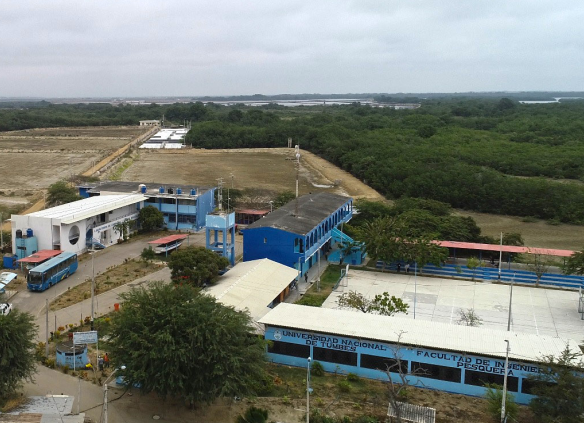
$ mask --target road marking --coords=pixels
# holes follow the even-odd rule
[[[533,318],[535,326],[536,334],[539,335],[538,325],[537,324],[537,320],[533,309],[534,309],[532,298],[531,289],[529,289],[530,302],[532,307],[533,313]]]

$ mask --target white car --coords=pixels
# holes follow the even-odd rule
[[[1,303],[3,304],[0,304],[0,316],[7,315],[12,311],[12,304],[5,303]]]

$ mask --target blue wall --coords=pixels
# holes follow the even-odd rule
[[[204,227],[207,214],[211,213],[215,207],[214,193],[215,189],[213,188],[195,198],[184,194],[173,197],[150,197],[144,204],[144,206],[152,206],[164,213],[164,223],[167,228],[173,230],[198,230]],[[191,200],[195,204],[191,205],[180,204],[181,200]],[[168,198],[175,201],[173,204],[163,203],[163,198]],[[178,203],[175,202],[178,198]]]
[[[387,374],[376,367],[372,365],[371,356],[385,358],[390,360],[395,358],[397,353],[403,365],[407,360],[407,368],[411,373],[415,367],[413,362],[441,367],[428,367],[433,374],[417,377],[412,376],[408,378],[412,384],[420,387],[473,396],[483,396],[486,391],[480,384],[485,378],[502,379],[493,381],[502,384],[504,372],[504,359],[497,359],[448,351],[441,351],[415,347],[397,346],[390,344],[356,338],[348,338],[332,335],[306,332],[277,327],[266,326],[265,340],[274,341],[268,348],[268,358],[276,363],[306,368],[308,356],[321,363],[326,371],[333,372],[354,373],[370,379],[387,380]],[[524,379],[537,373],[538,369],[535,364],[510,361],[508,375],[509,390],[519,404],[528,404],[533,396],[524,392]],[[391,378],[399,383],[399,373],[392,373]],[[298,346],[288,349],[284,355],[281,348],[288,348],[289,343]],[[346,360],[354,360],[354,364],[346,364]],[[323,359],[323,353],[331,360]],[[504,350],[505,345],[499,349]]]
[[[305,235],[297,234],[273,227],[266,227],[248,228],[243,231],[243,261],[267,258],[287,266],[298,269],[299,259],[301,264],[301,274],[305,273],[311,267],[317,263],[317,251],[331,239],[333,229],[352,218],[352,200],[348,200],[344,205],[340,207],[312,229]]]

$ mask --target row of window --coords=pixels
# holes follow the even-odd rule
[[[181,223],[195,224],[196,222],[196,216],[192,215],[185,215],[179,214],[178,217],[178,222]],[[168,214],[165,213],[163,216],[167,218],[169,223],[176,223],[177,217],[177,215],[172,213]]]
[[[458,383],[463,383],[467,385],[482,386],[489,384],[503,385],[504,375],[469,370],[465,371],[464,382],[462,378],[462,370],[458,368],[412,361],[410,373],[419,377]],[[398,365],[403,373],[407,373],[410,363],[406,360],[400,360],[365,354],[361,354],[360,368],[364,368],[384,371],[388,370],[393,373],[399,373]],[[357,366],[357,353],[317,347],[313,347],[313,360],[352,366]],[[277,341],[271,341],[268,347],[268,352],[276,354],[305,358],[310,356],[310,346]],[[519,392],[519,377],[508,376],[507,381],[508,390],[512,392]],[[523,393],[529,394],[533,392],[534,387],[537,383],[524,378],[521,391]]]
[[[163,198],[159,200],[160,199],[154,198],[149,198],[144,202],[148,205],[157,204],[160,202],[162,204],[176,204],[176,199],[172,198]],[[194,200],[179,199],[178,202],[179,205],[194,206],[196,205],[196,201]]]

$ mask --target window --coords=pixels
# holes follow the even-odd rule
[[[310,347],[306,345],[295,344],[286,342],[276,341],[270,341],[270,343],[268,346],[268,352],[276,354],[285,355],[304,358],[308,358],[310,355]]]
[[[171,198],[163,198],[162,200],[162,204],[175,204],[175,199]]]
[[[522,385],[521,392],[527,394],[534,394],[534,389],[540,386],[553,386],[554,384],[550,382],[541,381],[528,379],[529,378],[524,378],[522,381]],[[509,382],[509,378],[508,376],[508,380]]]
[[[357,365],[357,353],[348,352],[316,347],[314,347],[313,352],[314,360],[341,364],[355,366]]]
[[[389,368],[391,372],[395,373],[399,373],[398,366],[397,368],[398,361],[395,359],[384,357],[375,356],[366,354],[361,354],[361,358],[360,367],[365,368],[379,370],[384,372]],[[408,360],[400,360],[400,365],[402,373],[407,373],[408,369]]]
[[[194,224],[196,219],[196,217],[192,215],[183,215],[179,214],[178,217],[178,222],[181,223]]]
[[[424,363],[416,362],[412,362],[411,371],[412,373],[416,373],[418,377],[422,377],[427,378],[460,383],[461,381],[461,369],[443,366]]]
[[[468,385],[483,386],[488,383],[491,384],[497,384],[502,386],[504,382],[504,375],[498,374],[494,374],[476,371],[466,370],[464,383]],[[507,386],[508,390],[514,392],[518,392],[518,378],[516,377],[508,376],[507,381]]]
[[[264,238],[263,240],[264,244],[267,244],[267,238]]]
[[[168,218],[169,223],[175,223],[176,221],[176,215],[174,214],[170,214],[169,213]]]

